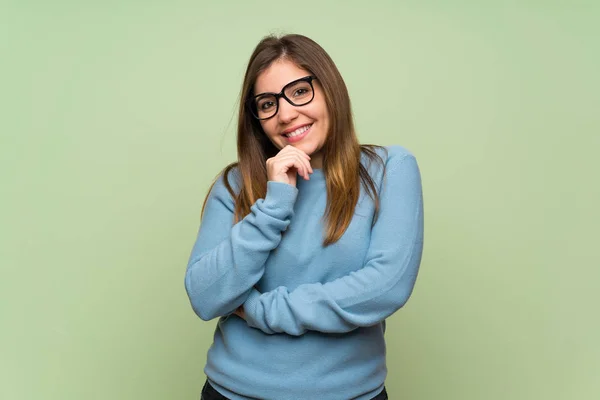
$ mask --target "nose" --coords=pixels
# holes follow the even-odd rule
[[[278,118],[281,124],[286,124],[292,121],[298,116],[298,112],[296,107],[291,104],[283,98],[279,98],[279,103]]]

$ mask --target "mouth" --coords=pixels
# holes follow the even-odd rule
[[[289,142],[296,142],[300,140],[306,136],[309,132],[313,124],[311,123],[312,124],[308,124],[295,128],[291,128],[294,130],[289,130],[283,133],[282,136],[286,138]]]

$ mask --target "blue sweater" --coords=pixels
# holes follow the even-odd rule
[[[226,397],[236,400],[258,399],[291,400],[314,399],[369,400],[383,389],[386,373],[385,319],[406,303],[415,284],[423,247],[423,205],[420,173],[414,156],[402,146],[388,146],[388,157],[379,149],[387,168],[385,180],[379,163],[367,163],[366,155],[362,159],[380,193],[380,214],[373,228],[374,204],[363,186],[352,222],[340,240],[323,248],[324,216],[327,197],[324,172],[316,168],[308,181],[298,176],[297,187],[279,182],[268,181],[266,198],[257,200],[243,220],[232,226],[234,204],[220,176],[209,195],[200,229],[190,257],[185,277],[185,287],[194,311],[203,321],[220,317],[204,370],[211,385]],[[239,189],[237,169],[228,178],[235,192]],[[232,313],[243,303],[246,321]]]

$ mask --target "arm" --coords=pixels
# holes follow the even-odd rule
[[[282,233],[289,225],[298,191],[294,186],[279,182],[268,182],[265,199],[259,199],[252,205],[250,213],[235,225],[231,226],[234,216],[234,202],[224,185],[222,175],[213,187],[209,195],[198,234],[190,256],[185,276],[185,288],[194,311],[202,319],[206,321],[232,312],[245,301],[254,284],[259,281],[264,272],[264,265],[271,251],[279,245]]]
[[[284,332],[291,335],[301,335],[310,330],[332,333],[343,333],[362,327],[377,324],[388,317],[405,304],[412,292],[420,264],[423,246],[423,223],[422,192],[420,174],[415,158],[410,154],[402,158],[388,161],[386,180],[380,195],[380,215],[372,229],[371,240],[363,268],[330,282],[305,284],[290,292],[283,286],[262,294],[253,288],[244,306],[245,319],[250,326],[269,334]]]

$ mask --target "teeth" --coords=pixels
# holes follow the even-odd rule
[[[293,132],[283,135],[289,138],[297,136],[303,133],[307,130],[313,125],[311,124],[312,125],[307,125],[303,127],[299,128]]]

